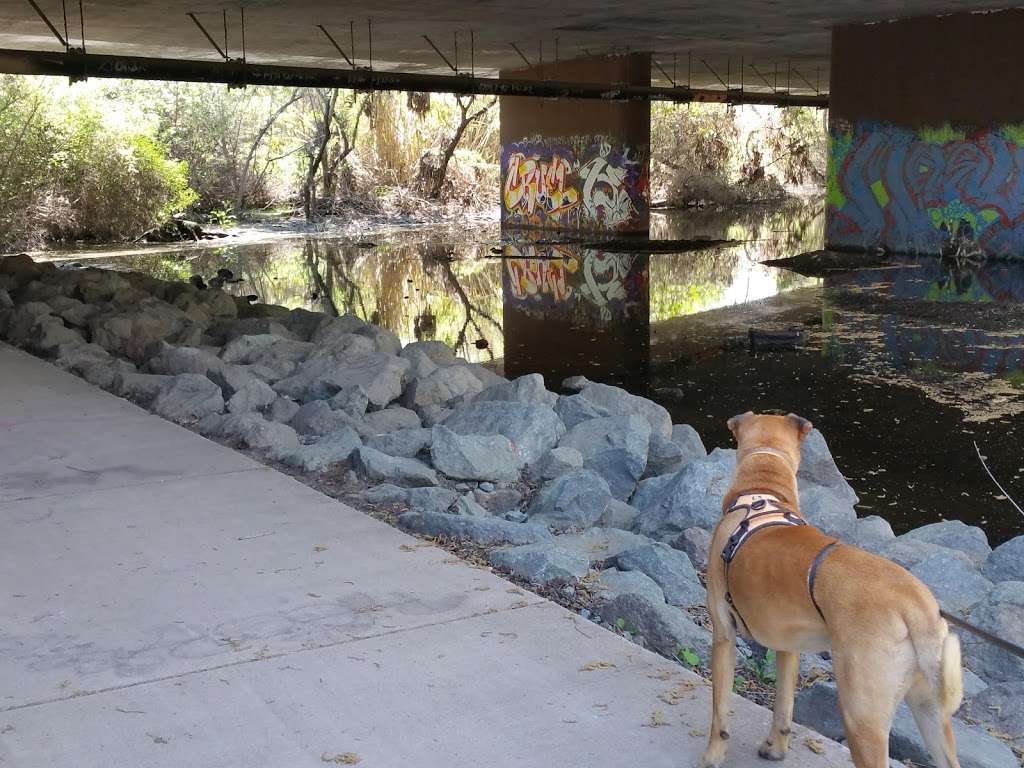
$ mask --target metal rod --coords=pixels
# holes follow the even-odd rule
[[[672,87],[677,87],[674,78],[669,75],[656,59],[652,57],[651,61],[654,65],[669,82],[671,83]]]
[[[797,77],[805,83],[808,87],[808,88],[816,91],[815,86],[800,73],[796,68],[792,68],[792,73],[797,75]]]
[[[319,24],[315,26],[319,28],[331,43],[335,49],[351,67],[355,67],[354,61],[348,56],[323,25]]]
[[[544,70],[543,47],[543,43],[542,39],[538,39],[538,47],[539,57],[538,64],[540,71],[540,75],[543,80],[544,76]]]
[[[454,67],[455,72],[458,73],[459,69],[458,41],[458,34],[456,30],[453,34],[453,45]]]
[[[554,42],[554,63],[557,70],[559,63],[559,39],[556,35]]]
[[[223,24],[224,44],[224,54],[225,58],[229,58],[228,35],[227,23],[226,14],[226,9],[222,9]]]
[[[816,69],[815,94],[820,94],[821,69],[819,65]]]
[[[731,90],[731,57],[727,56],[727,63],[726,86],[727,91]]]
[[[745,67],[745,58],[741,55],[740,80],[740,89],[741,93],[744,89]]]
[[[245,29],[244,6],[239,6],[240,14],[241,35],[242,55],[243,64],[246,60],[246,48]]]
[[[372,45],[372,18],[368,17],[367,19],[368,31],[368,67],[371,71],[373,68]]]
[[[81,45],[82,54],[86,52],[86,44],[84,22],[84,17],[83,0],[79,0],[80,25]]]
[[[62,0],[63,27],[64,31],[64,38],[65,44],[68,39],[68,24],[66,6],[66,0]]]
[[[356,59],[356,51],[354,37],[354,20],[350,20],[350,49],[352,53],[352,61],[354,62]],[[356,67],[355,63],[353,63],[351,68],[355,69]]]
[[[475,78],[475,35],[474,30],[470,29],[470,66],[471,76]]]
[[[688,50],[687,59],[687,88],[692,90],[692,52]]]
[[[69,47],[66,38],[61,36],[60,32],[57,29],[50,21],[34,0],[27,0],[31,6],[58,40],[65,48]]]
[[[755,74],[764,82],[766,86],[774,92],[776,89],[764,74],[761,73],[756,67],[754,63],[751,63],[750,67]]]
[[[518,47],[514,42],[511,42],[510,45],[521,58],[529,69],[533,66],[525,55]]]
[[[222,58],[226,60],[228,58],[226,54],[192,12],[187,12],[187,16],[192,20],[211,44],[215,48]]]
[[[700,60],[709,71],[726,89],[728,91],[729,87],[728,85],[707,62],[703,59]]]
[[[431,47],[452,71],[457,73],[458,71],[456,67],[433,42],[427,35],[423,35],[423,37]]]
[[[672,81],[675,86],[677,74],[677,53],[673,52],[673,64],[672,71],[673,69],[673,74]]]
[[[650,86],[550,81],[522,78],[471,78],[465,75],[442,75],[357,69],[299,67],[256,63],[243,66],[237,61],[190,60],[22,50],[0,49],[0,73],[81,77],[128,78],[132,79],[319,88],[340,88],[356,90],[407,91],[499,96],[525,96],[545,98],[571,98],[610,101],[725,101],[720,89],[678,89]],[[804,106],[822,108],[828,107],[828,95],[775,96],[767,93],[748,92],[742,96],[742,103]]]

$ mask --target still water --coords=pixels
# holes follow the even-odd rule
[[[1024,521],[985,475],[974,444],[1014,499],[1024,499],[1024,263],[953,264],[937,260],[893,261],[867,268],[801,273],[764,264],[822,247],[822,205],[810,201],[774,210],[654,213],[651,240],[709,239],[734,241],[683,253],[622,254],[619,247],[502,237],[496,228],[471,231],[422,229],[383,233],[354,244],[322,237],[279,239],[262,243],[65,255],[57,257],[182,280],[228,267],[243,281],[232,289],[274,303],[334,313],[350,312],[394,330],[403,341],[440,338],[470,360],[492,364],[508,376],[541,371],[552,389],[572,373],[616,383],[661,402],[678,422],[693,423],[709,446],[732,444],[723,422],[747,409],[780,409],[804,414],[823,430],[840,466],[861,497],[860,512],[885,516],[898,531],[948,517],[984,526],[993,544],[1024,531]],[[800,331],[795,347],[770,351],[751,349],[750,329]]]

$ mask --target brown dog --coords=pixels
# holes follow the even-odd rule
[[[896,707],[905,696],[937,768],[959,768],[950,717],[962,699],[959,643],[939,614],[939,606],[928,589],[901,567],[853,546],[841,543],[800,520],[796,473],[800,462],[800,445],[812,425],[798,416],[767,416],[748,412],[727,422],[738,443],[735,477],[723,503],[723,516],[712,537],[708,573],[708,606],[713,622],[713,713],[710,739],[701,763],[702,768],[719,768],[725,757],[728,735],[728,697],[733,685],[736,632],[776,651],[777,677],[773,722],[759,753],[762,758],[781,761],[787,753],[801,652],[831,651],[847,740],[856,768],[888,768],[888,734]]]

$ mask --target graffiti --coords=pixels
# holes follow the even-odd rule
[[[949,128],[913,129],[889,125],[861,123],[854,126],[835,124],[831,131],[827,198],[827,240],[831,246],[882,247],[895,252],[940,254],[955,250],[965,244],[992,256],[1024,257],[1024,129],[1013,125],[970,132]]]
[[[566,276],[577,272],[578,266],[576,258],[532,258],[528,257],[507,259],[505,263],[508,274],[508,285],[512,296],[518,300],[548,298],[555,302],[562,302],[569,298],[573,290],[567,285]]]
[[[621,230],[645,227],[648,208],[648,169],[647,152],[617,144],[607,137],[578,137],[573,139],[540,139],[507,145],[502,151],[502,222],[511,226],[564,228],[582,230]]]

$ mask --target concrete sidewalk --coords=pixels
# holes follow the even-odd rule
[[[543,766],[693,766],[704,747],[711,691],[699,677],[491,574],[420,542],[241,455],[154,416],[12,348],[0,345],[0,767],[316,768],[353,752],[367,768]],[[737,697],[728,766],[762,766],[755,749],[766,733],[770,713]],[[796,726],[789,765],[849,766],[847,751]],[[684,691],[678,705],[658,698],[681,683]],[[804,743],[810,735],[825,749],[819,756]],[[590,671],[580,669],[595,660],[615,665]],[[651,728],[652,716],[669,724]]]

